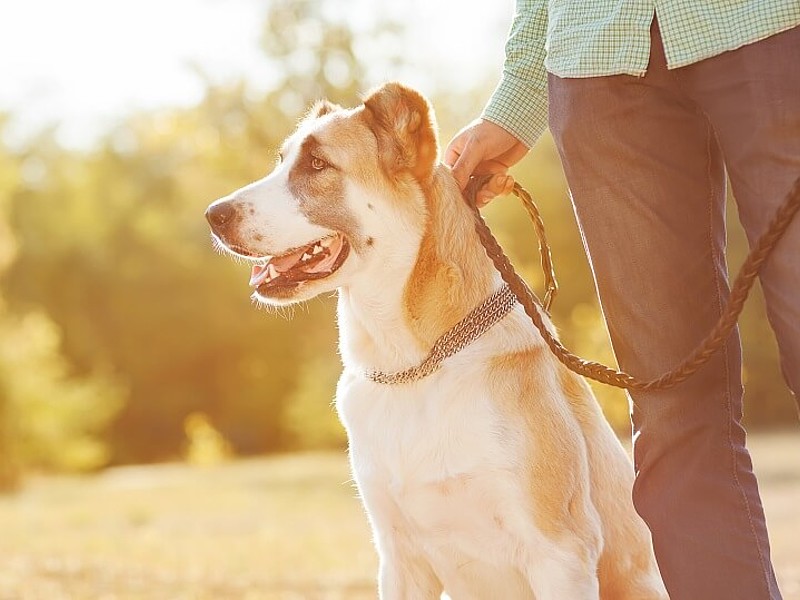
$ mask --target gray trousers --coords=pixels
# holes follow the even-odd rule
[[[650,65],[646,77],[620,76],[572,79],[550,76],[550,124],[562,161],[616,356],[621,368],[647,380],[673,368],[696,346],[716,322],[728,296],[725,223],[726,171],[730,178],[741,221],[751,242],[758,237],[800,173],[800,27],[686,67],[667,71],[658,27],[653,23]],[[652,531],[657,558],[672,600],[754,600],[780,597],[773,572],[764,515],[742,425],[741,343],[736,331],[722,350],[699,373],[671,391],[631,394],[636,476],[634,503]],[[769,320],[778,340],[783,373],[796,398],[800,392],[800,216],[792,224],[761,274]]]

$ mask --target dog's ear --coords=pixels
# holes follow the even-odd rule
[[[343,108],[339,105],[331,102],[326,99],[319,100],[312,106],[307,115],[310,118],[318,118],[341,109]]]
[[[366,119],[378,141],[379,158],[388,174],[393,177],[407,171],[421,182],[429,178],[437,161],[438,147],[435,121],[432,108],[426,99],[419,93],[398,83],[388,83],[373,91],[364,101]]]

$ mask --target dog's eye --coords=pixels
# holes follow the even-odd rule
[[[311,168],[315,170],[320,171],[328,167],[328,163],[322,159],[316,157],[312,157],[310,163]]]

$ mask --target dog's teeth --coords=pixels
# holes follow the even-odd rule
[[[313,254],[316,255],[323,251],[323,249],[320,243],[316,243],[312,251]]]
[[[310,259],[311,257],[312,256],[305,252],[301,258],[301,261],[306,261]]]
[[[270,264],[268,266],[269,278],[270,280],[278,277],[279,274],[274,265]]]

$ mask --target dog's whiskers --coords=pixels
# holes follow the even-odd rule
[[[267,312],[271,315],[276,315],[288,321],[293,319],[295,314],[295,305],[278,305],[266,304],[259,301],[255,296],[251,296],[251,303],[259,310],[263,310]]]

